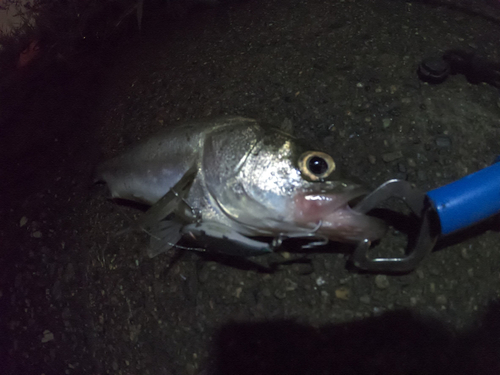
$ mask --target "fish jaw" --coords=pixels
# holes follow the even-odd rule
[[[302,192],[295,195],[294,202],[295,211],[294,214],[294,220],[298,225],[316,228],[316,233],[327,236],[330,240],[349,243],[358,243],[366,239],[372,241],[380,239],[385,233],[387,229],[385,222],[377,218],[362,214],[353,210],[348,204],[351,200],[361,197],[367,193],[364,189],[354,189],[349,191],[337,193],[320,193]]]

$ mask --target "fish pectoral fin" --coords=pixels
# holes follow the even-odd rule
[[[175,211],[180,205],[184,203],[184,200],[196,176],[198,169],[196,165],[193,165],[171,189],[156,203],[147,210],[134,224],[134,229],[138,229],[147,230],[155,227],[157,223],[164,219]]]
[[[243,235],[231,228],[223,224],[212,221],[207,221],[203,222],[185,225],[180,232],[187,237],[195,240],[203,246],[211,249],[215,251],[230,255],[239,256],[248,256],[265,254],[272,252],[272,250],[269,243],[255,240],[247,237]]]
[[[182,223],[174,220],[163,220],[156,223],[151,230],[150,235],[150,243],[149,247],[147,251],[149,257],[152,258],[171,249],[180,240],[182,236],[181,229],[183,225]]]

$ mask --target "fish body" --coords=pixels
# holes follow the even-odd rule
[[[183,236],[198,238],[204,236],[216,241],[219,246],[225,241],[250,253],[254,246],[258,253],[269,251],[269,247],[252,242],[251,237],[300,237],[317,236],[331,240],[356,243],[365,239],[376,240],[385,233],[385,225],[377,219],[355,212],[348,207],[348,202],[365,194],[366,190],[360,185],[340,178],[333,158],[327,154],[305,148],[291,136],[276,129],[265,129],[252,119],[240,117],[225,117],[212,120],[194,122],[166,129],[141,143],[122,155],[105,162],[98,167],[97,178],[107,183],[113,197],[139,202],[152,206],[140,226],[150,228],[153,234],[151,256],[161,253],[174,245]]]

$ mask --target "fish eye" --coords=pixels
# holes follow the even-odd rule
[[[313,156],[315,157],[310,158],[308,162],[308,168],[313,174],[317,175],[321,175],[325,173],[328,169],[328,164],[325,159],[321,158],[317,156]]]
[[[300,156],[298,165],[301,172],[305,177],[312,181],[318,181],[327,177],[335,170],[336,166],[334,161],[332,157],[325,153],[317,151],[307,151]]]

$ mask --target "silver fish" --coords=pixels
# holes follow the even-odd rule
[[[368,193],[360,184],[340,179],[334,159],[330,155],[303,147],[295,138],[277,129],[264,129],[255,120],[241,117],[225,117],[212,120],[193,122],[166,129],[123,154],[100,165],[97,170],[97,179],[106,182],[113,197],[142,203],[152,206],[136,224],[136,228],[148,231],[151,235],[150,257],[172,248],[183,237],[191,238],[206,246],[216,247],[221,251],[233,254],[248,255],[273,251],[284,239],[296,237],[312,238],[312,246],[330,240],[357,244],[364,239],[375,240],[383,236],[386,226],[381,220],[353,211],[348,202]],[[260,241],[251,237],[268,237],[274,241]]]

